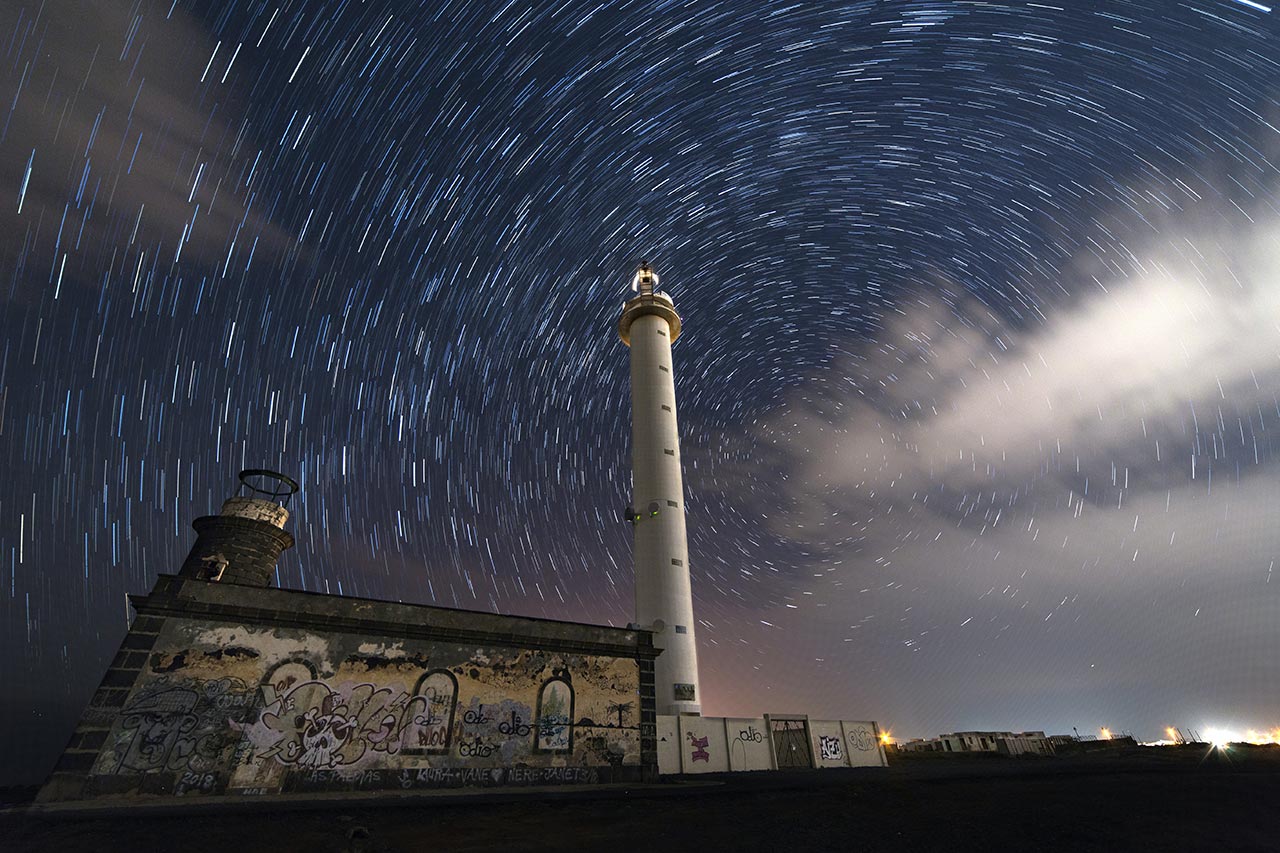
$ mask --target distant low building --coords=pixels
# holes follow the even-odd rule
[[[1060,749],[1070,750],[1078,740],[1074,735],[1067,735],[1054,735],[1048,737],[1049,744],[1056,751]]]
[[[927,739],[915,738],[896,743],[894,746],[895,751],[907,753],[926,752],[933,752],[942,751],[942,744],[940,740],[936,738]]]
[[[944,734],[936,738],[908,740],[897,745],[898,750],[905,752],[981,753],[995,753],[1013,756],[1030,755],[1053,755],[1055,750],[1043,731],[1021,732],[999,731],[969,731]]]
[[[1069,755],[1137,747],[1137,741],[1128,733],[1114,734],[1105,739],[1092,736],[1060,735],[1047,736],[1043,731],[1014,732],[1010,731],[966,731],[944,734],[931,738],[916,738],[898,742],[894,751],[901,753],[979,754],[986,753],[1004,755],[1011,757]]]
[[[1016,734],[999,739],[997,743],[998,751],[1003,754],[1012,756],[1035,755],[1049,756],[1054,754],[1053,746],[1043,732],[1029,732]]]

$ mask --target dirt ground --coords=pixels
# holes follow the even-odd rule
[[[89,818],[25,814],[20,808],[0,813],[0,849],[7,851],[182,851],[287,852],[374,851],[678,851],[1125,851],[1280,851],[1280,747],[1235,747],[1225,753],[1190,747],[1179,750],[1140,749],[1121,754],[1049,759],[958,758],[953,756],[899,757],[888,770],[834,770],[693,777],[644,788],[565,792],[486,793],[425,799],[390,805],[376,799],[288,809],[228,809],[159,813],[134,808]]]

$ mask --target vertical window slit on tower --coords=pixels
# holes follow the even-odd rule
[[[672,449],[664,449],[664,453],[668,455],[674,456],[676,452]]]
[[[670,507],[678,507],[678,503],[676,501],[668,500],[667,501],[667,505]]]
[[[675,566],[683,566],[684,564],[682,560],[674,558],[671,559],[671,564]]]

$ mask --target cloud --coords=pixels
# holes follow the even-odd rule
[[[43,3],[5,4],[0,13],[0,28],[13,35],[12,61],[5,70],[3,133],[0,137],[0,225],[11,237],[0,243],[0,265],[16,271],[22,299],[62,274],[94,281],[105,271],[81,267],[81,258],[114,257],[123,270],[123,250],[145,251],[164,268],[179,258],[221,263],[235,240],[231,271],[242,270],[256,239],[260,252],[283,241],[285,236],[268,221],[263,200],[255,198],[248,174],[258,148],[247,120],[237,116],[234,67],[227,74],[234,45],[223,44],[214,55],[216,41],[178,8],[110,2],[91,3],[55,0]],[[250,61],[245,48],[237,59],[241,69]],[[202,83],[200,78],[211,55],[215,57]]]
[[[992,314],[972,299],[945,290],[915,296],[859,358],[846,365],[847,383],[825,394],[795,399],[761,425],[755,441],[780,446],[789,460],[792,512],[777,523],[794,531],[805,515],[811,531],[824,515],[856,509],[865,516],[901,501],[951,516],[974,517],[991,522],[995,505],[1071,514],[1080,498],[1099,506],[1120,506],[1140,493],[1211,489],[1211,479],[1248,477],[1271,464],[1272,427],[1280,422],[1275,390],[1280,387],[1280,268],[1276,248],[1280,224],[1244,235],[1192,234],[1152,250],[1135,274],[1053,313],[1041,325],[1017,326]]]
[[[876,337],[827,377],[797,392],[728,448],[714,478],[691,478],[694,490],[729,494],[708,516],[744,519],[746,549],[718,566],[715,552],[701,554],[700,594],[758,583],[759,625],[737,613],[736,626],[703,656],[713,668],[774,686],[793,705],[821,715],[858,707],[913,734],[997,726],[1085,730],[1104,723],[1156,733],[1169,724],[1201,726],[1239,713],[1254,728],[1269,723],[1254,716],[1275,703],[1274,569],[1280,560],[1280,528],[1273,523],[1280,492],[1275,480],[1280,375],[1280,221],[1236,234],[1192,226],[1137,253],[1133,272],[1084,284],[1097,291],[1046,311],[1041,324],[1015,324],[955,288],[942,285],[906,299]],[[713,680],[712,700],[739,707],[732,688]]]

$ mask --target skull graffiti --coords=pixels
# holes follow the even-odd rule
[[[301,733],[301,754],[297,762],[299,766],[314,769],[330,769],[341,763],[340,751],[350,738],[357,724],[355,717],[332,713],[321,713],[320,709],[309,708],[297,723]]]

